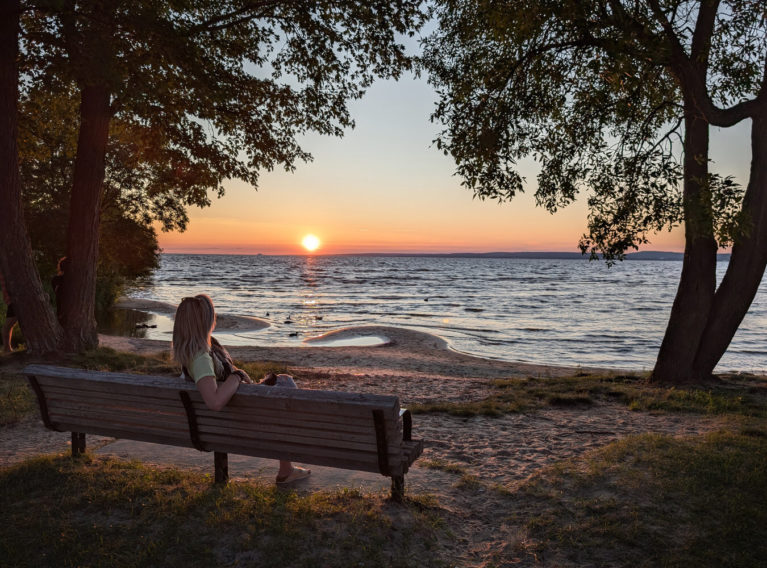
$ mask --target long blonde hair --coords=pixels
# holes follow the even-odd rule
[[[211,344],[211,333],[215,326],[216,316],[212,300],[209,296],[202,294],[197,296],[183,298],[176,311],[173,330],[172,349],[174,359],[183,366],[188,366],[194,358],[202,351],[209,351]]]

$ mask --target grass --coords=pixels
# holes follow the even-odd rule
[[[546,565],[577,566],[736,566],[747,567],[764,565],[767,557],[767,432],[762,421],[760,428],[680,439],[650,434],[631,437],[613,443],[586,458],[564,462],[540,474],[519,488],[516,496],[518,509],[509,521],[525,526],[527,540],[526,553]]]
[[[0,505],[5,521],[0,526],[0,551],[4,565],[21,567],[56,566],[231,566],[414,566],[424,564],[414,559],[431,557],[440,523],[427,503],[409,501],[397,506],[381,496],[366,496],[354,491],[319,492],[307,496],[252,483],[234,483],[215,487],[207,476],[148,468],[139,464],[87,457],[81,459],[41,457],[0,471]]]
[[[36,407],[36,402],[33,394],[25,378],[17,374],[11,373],[0,373],[0,427],[9,425],[17,422],[35,411]]]
[[[735,375],[721,376],[715,385],[670,388],[649,384],[645,377],[630,375],[580,375],[571,377],[553,378],[525,378],[493,381],[495,392],[484,400],[461,403],[431,403],[410,405],[409,409],[414,413],[442,412],[460,416],[501,416],[508,413],[527,412],[542,408],[583,407],[607,401],[617,402],[637,411],[677,412],[720,415],[733,414],[744,416],[767,417],[767,379],[750,375]]]

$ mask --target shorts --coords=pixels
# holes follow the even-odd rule
[[[12,318],[16,318],[15,310],[12,303],[7,306],[6,313],[6,319]]]

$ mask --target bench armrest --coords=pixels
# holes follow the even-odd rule
[[[403,441],[411,441],[412,431],[412,417],[411,413],[408,409],[402,408],[400,411],[400,416],[403,421]]]

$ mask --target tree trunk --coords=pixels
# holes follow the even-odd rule
[[[18,96],[18,71],[17,67],[20,0],[2,2],[0,9],[0,245],[0,269],[5,277],[7,287],[27,343],[27,349],[33,353],[48,353],[58,350],[63,335],[54,314],[48,297],[44,291],[33,258],[32,249],[24,220],[19,170],[17,140],[18,122],[17,110]]]
[[[94,306],[98,249],[101,198],[105,171],[105,160],[111,114],[109,89],[100,85],[86,85],[81,89],[80,127],[71,198],[68,237],[68,255],[70,263],[64,278],[62,293],[62,312],[60,316],[65,332],[65,348],[69,351],[81,351],[98,346]]]
[[[689,112],[685,118],[684,171],[685,253],[680,282],[672,308],[669,321],[651,378],[653,382],[672,383],[698,382],[694,367],[695,359],[713,301],[716,285],[716,259],[717,245],[714,237],[710,193],[708,186],[708,123],[694,111]],[[694,105],[686,104],[686,109],[694,109]]]
[[[760,116],[752,120],[752,159],[749,183],[742,206],[746,217],[746,235],[734,244],[728,269],[716,293],[710,315],[695,362],[696,375],[703,377],[711,376],[714,369],[725,352],[755,297],[767,265],[767,118]]]

